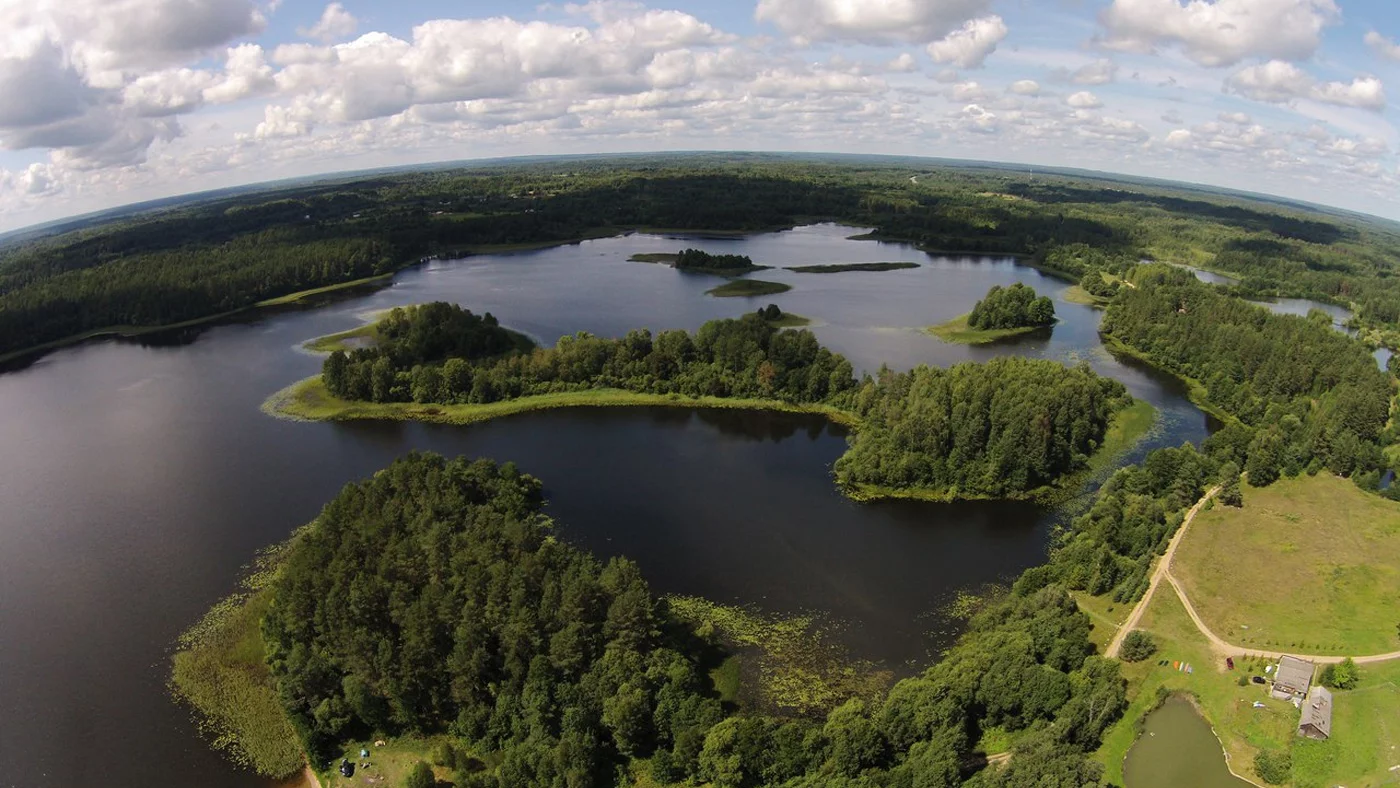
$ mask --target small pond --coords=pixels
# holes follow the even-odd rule
[[[1228,768],[1221,745],[1210,725],[1196,710],[1190,700],[1181,696],[1174,696],[1147,717],[1141,736],[1129,752],[1124,765],[1124,781],[1127,788],[1246,788],[1250,783],[1233,775]]]

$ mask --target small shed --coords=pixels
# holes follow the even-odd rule
[[[1315,686],[1311,690],[1303,707],[1298,729],[1298,735],[1320,740],[1325,740],[1329,738],[1332,718],[1332,693],[1322,686]]]
[[[1306,698],[1314,672],[1314,663],[1289,656],[1282,656],[1274,675],[1274,681],[1271,693],[1273,697],[1282,700],[1300,700]]]

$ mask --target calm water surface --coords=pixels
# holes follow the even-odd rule
[[[1247,788],[1252,784],[1237,777],[1229,771],[1221,745],[1207,721],[1199,714],[1188,700],[1180,697],[1173,697],[1146,718],[1142,735],[1129,752],[1124,765],[1125,788]]]
[[[546,482],[550,510],[568,539],[597,552],[632,556],[657,590],[754,604],[772,612],[823,611],[855,654],[901,669],[926,662],[956,631],[938,611],[956,591],[1008,578],[1041,561],[1053,516],[1030,505],[1001,502],[855,505],[835,493],[828,471],[845,446],[842,431],[816,419],[765,414],[659,409],[589,409],[528,414],[468,428],[405,424],[300,424],[268,418],[257,407],[268,394],[319,369],[319,359],[298,349],[308,338],[354,326],[374,310],[437,299],[455,301],[546,341],[579,330],[615,336],[635,327],[695,329],[707,319],[735,316],[770,302],[816,319],[818,337],[862,369],[949,364],[1011,353],[1090,363],[1162,410],[1161,428],[1135,452],[1202,439],[1209,425],[1171,380],[1111,358],[1096,341],[1099,312],[1061,300],[1065,284],[1007,260],[931,258],[908,246],[844,240],[858,229],[823,225],[737,240],[624,237],[541,251],[437,263],[403,273],[384,291],[157,341],[92,343],[53,354],[27,368],[0,375],[0,778],[0,786],[264,786],[266,782],[229,766],[207,748],[165,690],[170,647],[178,634],[231,589],[250,556],[309,520],[338,489],[413,449],[511,459]],[[748,255],[769,265],[894,261],[920,261],[917,270],[819,275],[767,270],[757,277],[794,284],[790,293],[759,299],[715,299],[702,295],[716,280],[625,260],[635,252],[675,251],[683,245]],[[916,329],[963,314],[990,286],[1020,281],[1056,298],[1061,322],[1045,334],[980,349],[943,344]]]

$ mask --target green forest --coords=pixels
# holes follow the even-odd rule
[[[1107,309],[1100,330],[1108,340],[1161,368],[1191,381],[1197,401],[1232,421],[1212,438],[1213,444],[1228,448],[1228,458],[1247,470],[1252,484],[1266,484],[1279,476],[1326,468],[1374,489],[1385,462],[1381,447],[1395,441],[1394,428],[1387,429],[1392,397],[1391,379],[1378,367],[1364,345],[1332,329],[1329,322],[1289,315],[1277,315],[1197,281],[1190,273],[1168,266],[1141,266],[1129,275],[1135,287],[1123,288]]]
[[[102,329],[171,325],[248,308],[265,299],[391,272],[433,256],[452,257],[511,246],[559,243],[636,229],[743,231],[774,229],[814,220],[836,220],[873,228],[868,237],[911,242],[925,249],[1021,256],[1075,282],[1094,270],[1119,274],[1142,258],[1187,262],[1238,275],[1240,294],[1304,296],[1355,308],[1355,321],[1370,340],[1400,345],[1400,280],[1392,276],[1400,238],[1393,226],[1153,183],[1038,173],[1033,181],[1017,171],[886,157],[821,158],[771,155],[691,154],[611,159],[562,159],[528,164],[482,165],[324,181],[185,203],[0,246],[0,355]]]
[[[472,404],[591,389],[619,389],[644,393],[779,401],[785,403],[826,405],[853,414],[857,427],[834,471],[841,487],[855,497],[919,492],[947,497],[1019,497],[1044,489],[1083,467],[1100,446],[1116,413],[1133,402],[1121,383],[1094,374],[1086,364],[1070,368],[1054,361],[1004,358],[981,364],[962,364],[946,370],[921,366],[908,373],[881,372],[857,381],[849,361],[821,346],[810,331],[777,329],[782,313],[774,304],[738,319],[709,321],[696,332],[635,330],[616,340],[581,334],[563,337],[552,349],[513,347],[511,335],[489,315],[479,318],[458,306],[437,303],[392,311],[382,324],[376,346],[332,353],[323,364],[322,380],[332,395],[349,401]]]
[[[705,671],[727,646],[682,623],[650,591],[637,566],[621,558],[602,563],[557,538],[541,507],[540,482],[508,464],[412,454],[363,482],[349,484],[291,544],[279,565],[262,631],[276,695],[312,760],[322,766],[348,740],[406,733],[448,734],[460,753],[456,786],[607,786],[629,783],[638,772],[660,783],[707,782],[719,788],[786,785],[910,788],[1092,784],[1102,769],[1085,758],[1127,705],[1117,663],[1092,655],[1088,620],[1060,585],[1018,589],[986,603],[969,622],[967,632],[936,666],[870,697],[853,697],[812,715],[780,715],[741,710],[720,701]],[[984,729],[1019,733],[1015,757],[1002,769],[982,771],[972,752]]]
[[[990,330],[1034,327],[1050,325],[1056,320],[1053,302],[1047,297],[1037,295],[1034,289],[1021,283],[1016,283],[1006,287],[995,285],[990,288],[985,297],[976,303],[967,318],[967,326],[976,330]]]
[[[760,269],[765,267],[755,265],[749,256],[734,254],[715,254],[687,247],[675,255],[674,267],[679,270],[709,271],[727,273],[741,273]]]
[[[1050,485],[1066,473],[1083,468],[1102,441],[1114,414],[1131,401],[1121,383],[1095,374],[1086,364],[1068,368],[1054,361],[1003,356],[983,364],[965,363],[946,369],[921,365],[904,374],[883,370],[876,381],[867,381],[856,394],[853,404],[861,425],[834,469],[840,485],[858,490],[867,485],[878,488],[950,490],[954,496],[1003,497]]]

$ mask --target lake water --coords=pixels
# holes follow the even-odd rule
[[[1141,736],[1129,752],[1124,765],[1125,788],[1247,788],[1252,784],[1235,776],[1229,770],[1221,745],[1207,721],[1199,714],[1189,700],[1175,695],[1147,717]]]
[[[275,420],[258,411],[266,395],[319,369],[320,359],[298,349],[305,339],[352,327],[373,310],[442,298],[497,315],[504,323],[546,341],[580,330],[615,336],[635,327],[694,329],[707,319],[740,315],[770,302],[818,320],[817,337],[864,370],[977,360],[1008,353],[1088,362],[1160,408],[1162,426],[1134,453],[1205,437],[1209,424],[1172,380],[1110,357],[1097,342],[1098,311],[1062,301],[1066,284],[1008,260],[930,257],[908,246],[845,240],[858,229],[822,225],[736,240],[684,239],[634,235],[539,251],[434,263],[401,273],[387,289],[175,336],[91,343],[58,352],[0,378],[0,677],[0,786],[173,785],[249,788],[267,783],[229,766],[203,742],[165,690],[170,649],[177,635],[234,586],[242,566],[257,552],[311,519],[338,489],[413,449],[510,459],[545,481],[549,507],[567,539],[604,555],[625,554],[635,559],[657,590],[753,604],[772,612],[822,611],[852,652],[902,671],[926,662],[956,634],[957,625],[938,612],[958,591],[1009,578],[1041,560],[1054,516],[1026,503],[855,504],[837,495],[828,471],[845,446],[842,432],[818,419],[767,414],[659,409],[606,409],[533,413],[468,428],[393,423],[311,424]],[[717,280],[626,260],[632,253],[674,251],[684,246],[751,255],[759,264],[785,265],[916,260],[917,270],[820,275],[767,270],[756,277],[792,283],[792,292],[759,299],[716,299],[703,295]],[[992,285],[1024,282],[1055,298],[1061,321],[1050,332],[980,349],[945,344],[916,330],[963,313]]]

